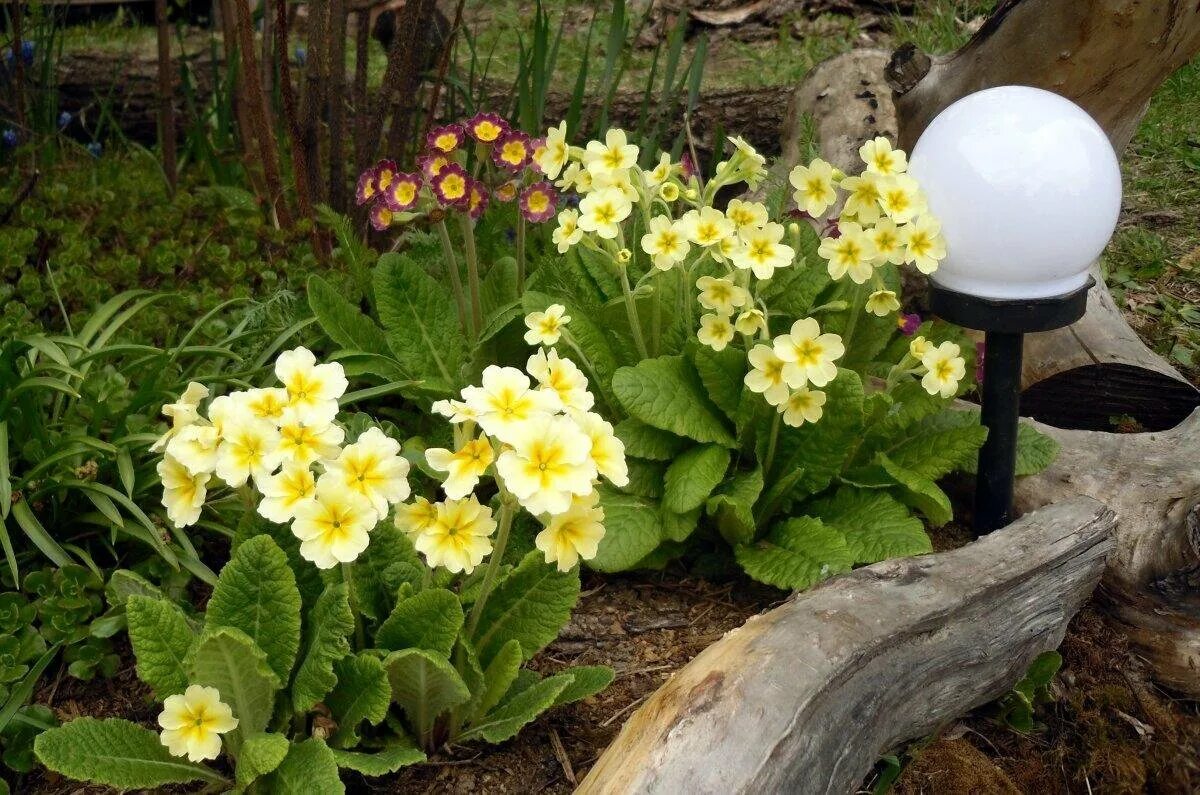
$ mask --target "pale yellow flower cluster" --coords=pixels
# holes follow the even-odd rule
[[[846,176],[821,159],[794,168],[789,176],[797,206],[815,219],[821,219],[844,195],[844,203],[833,230],[822,239],[817,253],[827,261],[829,275],[835,279],[848,278],[861,285],[874,280],[875,288],[866,305],[868,311],[881,317],[900,308],[895,293],[884,288],[876,272],[881,265],[909,263],[925,274],[933,273],[947,252],[939,221],[929,212],[926,199],[916,180],[907,174],[907,159],[904,152],[893,148],[886,138],[878,137],[859,148],[865,169],[858,176]]]
[[[921,383],[923,387],[929,394],[949,398],[957,393],[959,384],[965,375],[965,359],[961,355],[960,345],[950,342],[944,342],[936,346],[921,335],[910,341],[908,356],[916,360],[917,364],[909,372],[922,376]]]
[[[273,368],[281,386],[237,391],[212,399],[205,416],[199,405],[210,394],[204,386],[192,383],[177,402],[163,407],[173,426],[151,449],[165,453],[157,468],[164,488],[162,501],[170,520],[179,528],[197,522],[214,478],[230,487],[252,486],[259,494],[258,513],[273,522],[289,523],[300,542],[301,555],[323,569],[354,561],[368,545],[370,531],[388,514],[390,507],[409,497],[408,462],[400,454],[400,444],[377,428],[367,429],[353,443],[344,445],[345,429],[336,422],[339,401],[348,385],[340,363],[318,363],[311,351],[302,347],[280,354]]]
[[[756,344],[748,354],[751,367],[743,382],[752,391],[763,395],[768,404],[775,406],[786,424],[796,427],[821,420],[827,395],[820,389],[837,377],[836,361],[844,355],[845,351],[840,335],[821,332],[818,322],[811,317],[795,321],[788,333],[775,337],[771,345]]]
[[[432,469],[445,474],[442,486],[446,499],[436,503],[420,498],[396,509],[395,524],[409,535],[430,566],[471,573],[491,552],[497,523],[489,507],[478,502],[474,492],[481,479],[491,474],[500,489],[502,513],[520,505],[544,524],[535,542],[548,561],[564,571],[595,556],[604,532],[604,515],[596,488],[601,476],[619,487],[629,483],[623,445],[608,422],[591,410],[595,402],[586,377],[572,360],[560,357],[553,348],[541,348],[529,358],[524,372],[514,367],[488,366],[479,384],[463,388],[460,399],[435,402],[434,411],[448,418],[455,427],[455,449],[427,448],[426,459]],[[557,341],[561,323],[569,321],[558,304],[527,318],[533,342]],[[615,160],[621,156],[620,149],[608,153]]]

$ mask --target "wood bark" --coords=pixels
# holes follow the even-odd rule
[[[1113,513],[1093,499],[1077,498],[1030,513],[1012,525],[958,550],[927,556],[887,561],[835,578],[734,630],[674,675],[629,720],[577,790],[580,795],[627,793],[852,793],[882,753],[1006,692],[1038,653],[1058,646],[1069,620],[1094,589],[1112,547]]]
[[[176,131],[170,46],[170,32],[168,18],[167,0],[155,0],[155,15],[157,39],[157,81],[159,108],[159,144],[163,160],[163,167],[171,196],[176,192],[178,176],[176,157]]]

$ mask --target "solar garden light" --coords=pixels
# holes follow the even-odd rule
[[[974,513],[974,531],[981,535],[1010,523],[1012,512],[1024,333],[1054,330],[1074,322],[1084,315],[1091,280],[1088,270],[1112,235],[1120,211],[1121,177],[1116,155],[1103,129],[1079,106],[1049,91],[1025,86],[1002,86],[968,95],[943,110],[923,132],[912,153],[909,171],[927,193],[930,211],[941,220],[948,253],[930,280],[930,302],[933,313],[959,325],[985,332],[982,422],[988,429],[987,443],[980,449]]]

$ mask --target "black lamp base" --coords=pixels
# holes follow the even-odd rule
[[[983,298],[947,289],[930,281],[930,305],[934,314],[956,324],[985,332],[983,381],[981,387],[981,422],[988,430],[988,436],[979,453],[973,525],[977,537],[1009,524],[1013,517],[1013,504],[1024,333],[1052,330],[1068,325],[1082,317],[1086,310],[1087,294],[1094,281],[1089,278],[1088,283],[1075,292],[1048,298],[1007,300]]]

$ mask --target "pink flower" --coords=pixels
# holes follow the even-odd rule
[[[529,136],[521,131],[509,131],[496,141],[492,151],[492,159],[495,164],[514,173],[521,170],[529,161],[532,155],[532,148]]]
[[[448,154],[454,151],[463,144],[465,133],[460,124],[449,124],[432,129],[428,134],[426,140],[427,147],[431,150]]]
[[[684,181],[688,181],[695,177],[699,178],[699,172],[689,153],[685,152],[682,156],[681,161],[682,174]]]
[[[897,325],[899,329],[904,336],[910,336],[914,335],[921,324],[921,320],[920,315],[913,313],[907,314],[900,314],[897,319]]]
[[[431,187],[440,205],[444,207],[451,207],[463,209],[468,207],[470,200],[471,179],[464,169],[456,163],[448,163],[432,178]]]
[[[447,165],[451,162],[445,155],[439,152],[435,152],[423,155],[418,158],[418,164],[426,179],[432,180]]]
[[[358,179],[355,196],[356,196],[356,203],[360,206],[376,198],[378,194],[375,169],[371,168],[362,173]]]
[[[478,219],[485,211],[489,203],[489,196],[486,185],[479,180],[471,179],[469,191],[468,211],[472,219]]]
[[[388,159],[378,161],[374,169],[375,173],[375,182],[377,190],[381,193],[386,192],[399,172],[395,161]]]
[[[372,227],[377,231],[384,231],[390,227],[393,219],[393,213],[384,202],[378,202],[372,206],[369,215],[369,220]]]
[[[402,212],[412,209],[417,203],[422,185],[421,174],[400,172],[396,174],[388,189],[381,193],[383,201],[393,213]]]
[[[520,195],[519,205],[522,215],[529,221],[535,223],[541,223],[552,219],[556,212],[558,195],[552,184],[546,181],[541,181],[526,188]]]
[[[546,137],[540,137],[532,140],[530,144],[531,156],[531,167],[538,173],[543,173],[541,167],[537,165],[536,159],[546,146]]]
[[[515,180],[511,180],[503,183],[496,188],[493,195],[496,200],[506,203],[514,200],[517,198],[520,187],[519,183]]]
[[[467,133],[476,140],[482,143],[492,143],[509,131],[509,124],[498,115],[490,112],[480,112],[465,123]]]

